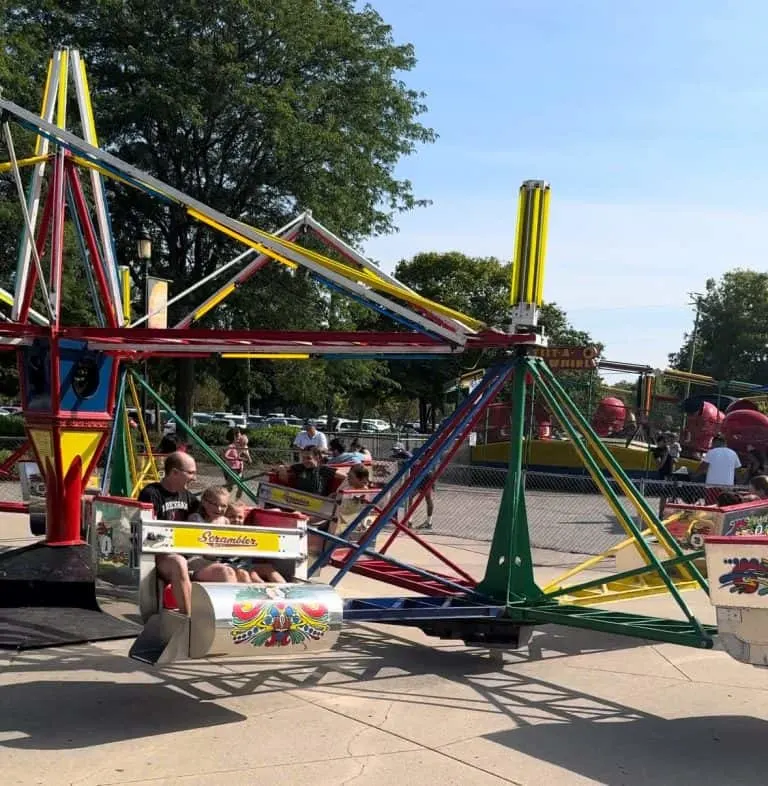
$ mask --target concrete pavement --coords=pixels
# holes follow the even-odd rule
[[[502,665],[481,651],[424,637],[420,632],[391,626],[349,625],[335,650],[321,655],[290,660],[251,658],[187,662],[156,671],[127,659],[128,641],[13,654],[0,652],[0,764],[3,784],[177,786],[274,784],[283,786],[410,784],[554,786],[606,784],[610,786],[764,784],[762,745],[768,734],[768,673],[738,664],[723,654],[555,627],[538,629],[528,649],[507,654]],[[431,536],[470,573],[481,574],[487,545]],[[575,558],[552,552],[535,553],[541,582],[559,573]],[[351,575],[342,585],[349,596],[395,594],[388,588]],[[668,597],[634,601],[623,608],[661,615],[677,615]],[[710,606],[701,592],[685,595],[705,623],[713,620]],[[396,545],[398,556],[435,568],[433,559],[418,555],[411,544]]]

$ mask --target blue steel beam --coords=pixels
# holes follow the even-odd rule
[[[464,430],[478,411],[483,409],[499,391],[507,379],[511,366],[494,366],[470,396],[457,410],[460,414],[456,428],[450,420],[439,432],[445,438],[434,451],[424,450],[416,456],[411,465],[405,465],[388,486],[393,484],[407,471],[411,472],[409,479],[396,492],[374,524],[366,533],[361,542],[363,545],[374,538],[378,533],[391,519],[399,506],[399,502],[411,495],[412,491],[421,485],[440,458],[443,451],[456,439],[462,438]],[[331,586],[336,586],[360,557],[360,551],[352,553],[330,582]],[[367,511],[363,510],[343,534],[347,538],[365,517]],[[369,508],[375,505],[375,499]],[[415,464],[416,470],[411,469]]]
[[[347,539],[360,523],[393,489],[397,487],[401,480],[410,470],[412,463],[423,459],[432,449],[434,445],[470,405],[470,398],[467,398],[455,411],[449,418],[424,444],[418,456],[409,464],[404,464],[371,502],[362,510],[358,516],[341,534],[342,538]],[[317,559],[309,569],[308,576],[310,577],[326,564],[334,548],[330,547],[320,554]],[[474,392],[478,392],[482,388],[492,383],[498,373],[498,366],[490,369],[478,385]],[[378,526],[378,522],[373,526],[375,531],[372,537],[379,532],[384,525]]]

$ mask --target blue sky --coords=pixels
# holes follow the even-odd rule
[[[523,179],[542,178],[552,183],[552,200],[545,298],[565,308],[572,323],[606,345],[605,357],[663,367],[694,321],[687,293],[703,290],[705,281],[735,267],[767,269],[768,237],[764,213],[768,207],[768,58],[765,54],[768,4],[703,0],[645,1],[617,0],[374,0],[372,4],[392,27],[396,42],[413,42],[419,63],[405,78],[409,86],[427,92],[425,123],[436,129],[440,139],[400,164],[398,175],[412,180],[417,196],[432,199],[432,206],[398,217],[399,233],[367,242],[367,253],[388,268],[420,251],[453,250],[508,259],[512,251],[517,190]]]

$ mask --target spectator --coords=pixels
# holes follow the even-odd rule
[[[365,461],[372,461],[372,455],[369,449],[363,445],[360,441],[360,439],[356,437],[352,441],[350,445],[350,449],[355,452],[361,453],[366,457]]]
[[[186,443],[178,436],[174,433],[170,433],[163,436],[157,448],[157,452],[162,455],[168,455],[175,452],[188,452]]]
[[[705,504],[714,504],[721,493],[728,487],[733,486],[735,481],[735,472],[742,466],[737,453],[726,446],[726,440],[722,435],[718,435],[713,439],[711,448],[704,456],[698,468],[698,473],[706,473],[706,483],[708,487],[705,492]]]
[[[424,501],[426,506],[427,516],[426,520],[420,525],[415,528],[432,529],[432,518],[434,510],[433,485],[433,474],[429,472],[414,491],[415,495],[424,490]],[[392,449],[392,456],[397,459],[400,467],[413,460],[414,454],[406,449],[404,445],[397,443]]]
[[[367,457],[364,453],[355,451],[347,451],[343,442],[337,438],[333,438],[329,444],[331,458],[327,461],[328,465],[351,464],[360,464],[366,461]]]
[[[682,450],[677,433],[671,432],[667,432],[667,442],[670,455],[672,459],[672,471],[674,472],[677,464],[681,458]]]
[[[768,499],[768,476],[764,475],[758,475],[750,479],[750,489],[757,498],[762,499]]]
[[[338,477],[334,468],[320,464],[320,452],[315,446],[300,450],[300,463],[294,464],[289,467],[279,466],[277,472],[279,482],[288,485],[297,490],[328,497],[331,491],[333,482]]]
[[[226,437],[228,444],[224,452],[224,459],[230,469],[238,478],[242,480],[244,467],[244,463],[251,461],[248,446],[247,437],[241,433],[238,428],[234,428],[227,431]],[[226,474],[224,486],[228,492],[231,492],[236,483]],[[238,486],[236,494],[236,499],[240,499],[242,495],[242,488]]]
[[[296,437],[292,446],[302,451],[306,448],[314,447],[321,453],[326,453],[328,450],[328,442],[325,434],[317,430],[313,421],[307,420],[304,424],[304,429]]]
[[[674,471],[674,461],[671,452],[664,435],[658,435],[656,442],[656,446],[653,451],[653,455],[657,465],[658,471],[658,478],[661,480],[668,480]]]
[[[144,488],[139,495],[138,500],[152,505],[155,518],[160,521],[185,521],[198,510],[198,502],[186,487],[197,474],[196,464],[193,457],[183,452],[173,452],[165,458],[163,479]],[[238,578],[233,568],[225,564],[213,562],[197,556],[187,558],[180,554],[159,554],[155,556],[157,574],[171,584],[180,612],[189,615],[191,608],[191,581],[234,582]]]
[[[747,445],[747,471],[750,478],[761,476],[766,474],[765,459],[763,451],[757,449],[751,445]]]

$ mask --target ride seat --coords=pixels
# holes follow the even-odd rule
[[[179,605],[176,599],[171,585],[163,582],[164,586],[162,590],[162,598],[161,596],[162,608],[168,610],[175,611],[179,611]]]

